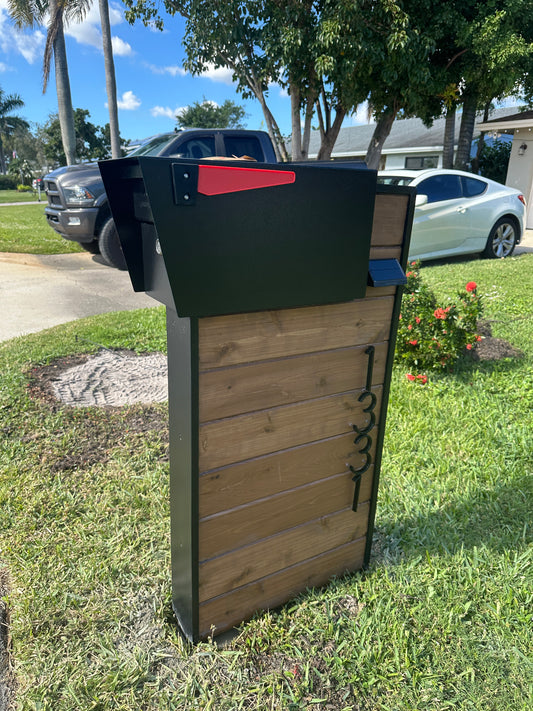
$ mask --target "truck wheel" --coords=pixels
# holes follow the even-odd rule
[[[120,270],[126,270],[127,267],[113,219],[109,218],[104,224],[100,232],[98,242],[101,255],[107,264]]]
[[[90,242],[80,242],[79,245],[86,251],[92,254],[98,254],[100,253],[100,249],[98,243],[99,242],[95,239]]]

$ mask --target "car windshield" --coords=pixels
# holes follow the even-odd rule
[[[159,155],[164,148],[173,141],[174,141],[178,133],[173,133],[171,134],[163,134],[152,138],[128,154],[128,156],[150,156]]]
[[[385,176],[381,175],[383,176],[378,176],[377,181],[379,184],[392,185],[402,186],[406,186],[410,184],[414,178],[410,177],[402,176]]]

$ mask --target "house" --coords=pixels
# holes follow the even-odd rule
[[[520,190],[526,198],[527,207],[526,224],[527,229],[533,229],[533,111],[524,111],[494,118],[488,121],[477,124],[476,129],[485,132],[491,137],[512,136],[512,145],[506,180],[506,185]]]
[[[435,120],[430,128],[426,127],[420,118],[395,120],[390,133],[385,142],[381,158],[380,169],[418,169],[442,167],[445,118],[440,118]],[[342,127],[331,155],[333,160],[364,159],[375,128],[375,124]],[[311,136],[309,155],[310,160],[316,158],[320,145],[320,134],[315,130]],[[516,107],[509,109],[498,109],[491,114],[499,118],[516,113]],[[461,115],[456,116],[455,141],[456,147],[459,135]],[[479,129],[474,135],[476,139],[480,134]],[[511,140],[505,136],[503,140]],[[530,152],[533,154],[533,145]]]

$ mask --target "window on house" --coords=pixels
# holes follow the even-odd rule
[[[423,156],[425,157],[417,156],[419,157],[413,156],[415,157],[405,157],[405,169],[418,170],[434,168],[438,168],[438,156]]]

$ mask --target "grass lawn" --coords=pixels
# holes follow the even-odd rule
[[[0,204],[5,203],[20,203],[34,201],[38,201],[38,193],[35,191],[20,192],[16,190],[0,190]],[[44,205],[47,201],[45,192],[41,190],[41,200]]]
[[[39,254],[59,254],[84,251],[77,243],[66,240],[57,234],[48,224],[44,212],[45,202],[37,205],[5,206],[0,206],[0,252]],[[0,195],[4,192],[9,191],[0,191]]]
[[[423,267],[422,277],[441,294],[451,295],[471,279],[476,282],[495,336],[511,341],[525,356],[493,362],[461,361],[454,374],[431,376],[426,386],[408,382],[400,368],[393,375],[372,558],[369,570],[338,579],[323,589],[312,590],[278,610],[255,615],[224,648],[207,641],[191,649],[179,636],[170,607],[169,530],[165,406],[108,410],[53,407],[27,390],[32,369],[62,356],[104,347],[153,351],[166,347],[163,308],[98,316],[0,344],[1,397],[0,402],[0,563],[9,582],[8,610],[19,709],[48,711],[143,710],[374,711],[529,711],[533,706],[532,628],[533,594],[531,524],[533,441],[533,255],[524,255],[501,261],[475,260]],[[139,432],[139,420],[158,423]]]

